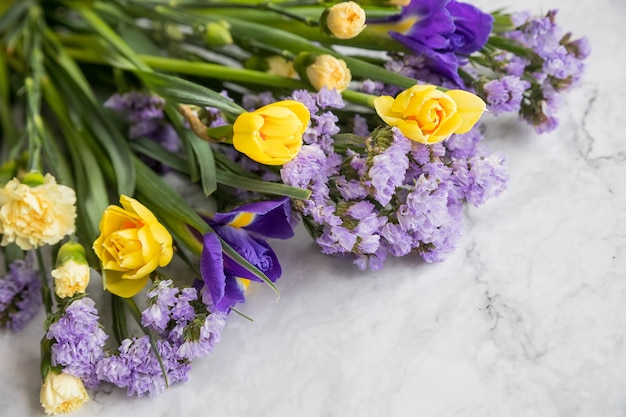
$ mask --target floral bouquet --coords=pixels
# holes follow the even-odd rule
[[[271,1],[238,0],[90,0],[7,0],[0,5],[0,187],[0,230],[4,271],[0,279],[0,325],[17,332],[44,307],[46,315],[41,343],[42,406],[49,415],[78,409],[101,383],[126,389],[129,396],[157,395],[172,384],[187,380],[193,360],[211,353],[230,314],[240,314],[248,285],[269,285],[278,295],[279,258],[266,239],[289,239],[300,221],[324,253],[349,258],[361,269],[380,269],[388,256],[418,255],[427,262],[441,261],[453,249],[461,233],[464,204],[479,206],[504,191],[508,179],[502,154],[482,146],[481,115],[513,113],[540,133],[556,128],[559,98],[579,80],[590,48],[585,38],[575,39],[556,24],[556,10],[541,16],[500,10],[489,13],[457,0]]]

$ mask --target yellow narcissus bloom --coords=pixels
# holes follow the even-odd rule
[[[351,73],[344,61],[327,54],[323,54],[316,57],[314,62],[306,68],[306,72],[307,78],[313,87],[318,91],[325,87],[330,90],[335,89],[339,92],[341,92],[348,88],[351,78]]]
[[[56,244],[67,235],[74,233],[75,227],[76,209],[75,205],[76,197],[74,190],[69,187],[58,184],[52,175],[46,173],[45,177],[38,173],[31,173],[24,176],[22,183],[17,179],[10,180],[0,191],[0,233],[2,237],[1,245],[5,246],[13,241],[23,250],[29,250],[48,244]]]
[[[382,96],[375,99],[374,104],[377,113],[388,125],[398,127],[405,136],[414,141],[425,144],[432,144],[440,142],[455,134],[467,133],[481,117],[486,107],[484,101],[472,93],[462,90],[451,90],[444,92],[437,90],[435,86],[429,85],[416,85],[398,94],[395,99],[389,96]]]
[[[127,196],[123,195],[119,198],[123,208],[112,205],[106,208],[100,223],[100,235],[93,244],[93,249],[102,263],[104,288],[115,295],[126,298],[134,296],[144,287],[149,278],[149,274],[158,267],[166,266],[173,258],[172,237],[165,227],[161,225],[151,211],[136,200]]]
[[[81,407],[89,398],[83,384],[82,380],[74,376],[63,373],[58,374],[53,372],[49,372],[44,381],[40,393],[40,401],[46,414],[51,415],[55,415],[59,413],[67,413],[75,410]]]
[[[267,165],[281,165],[293,159],[298,153],[302,145],[302,136],[305,131],[310,120],[310,114],[307,108],[300,102],[293,100],[285,100],[266,105],[253,112],[247,112],[240,115],[233,125],[233,144],[236,150],[243,153],[255,161]]]
[[[59,250],[57,255],[56,268],[50,272],[54,280],[54,285],[55,293],[61,298],[71,297],[76,293],[84,293],[90,280],[90,268],[87,262],[86,257],[85,250],[81,244],[74,242],[67,242]]]
[[[351,1],[334,4],[331,8],[326,9],[322,15],[322,27],[326,33],[339,39],[350,39],[356,37],[365,27],[366,15],[364,10],[356,3]]]

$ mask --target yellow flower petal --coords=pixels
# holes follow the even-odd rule
[[[462,117],[463,122],[459,128],[454,133],[460,134],[467,133],[478,121],[486,109],[486,104],[481,98],[469,92],[462,90],[450,90],[445,93],[453,99],[457,105],[457,113]]]
[[[122,279],[123,274],[118,271],[113,271],[104,269],[102,273],[104,289],[114,294],[124,298],[128,298],[132,297],[141,291],[147,283],[149,279],[149,275],[135,279]]]

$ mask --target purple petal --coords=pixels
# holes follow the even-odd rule
[[[290,222],[291,218],[291,207],[288,197],[278,200],[259,202],[247,204],[237,208],[227,213],[216,213],[211,224],[215,223],[225,225],[232,225],[246,230],[269,238],[287,239],[294,236],[294,232]]]
[[[222,312],[228,311],[229,308],[239,303],[245,302],[244,288],[238,282],[237,278],[231,275],[227,275],[225,282],[225,289],[224,294],[219,303],[215,304],[216,310]]]
[[[273,282],[279,278],[282,272],[279,262],[274,252],[266,242],[249,234],[246,230],[227,226],[216,226],[215,230],[231,247],[245,259],[266,275]],[[224,255],[224,268],[227,274],[256,281],[261,281],[260,279],[226,255]]]
[[[202,277],[209,292],[214,305],[218,306],[225,294],[226,284],[226,277],[224,273],[224,265],[222,251],[222,245],[216,233],[208,233],[203,236],[204,244],[200,261],[200,268]]]
[[[453,46],[454,52],[461,55],[469,55],[474,52],[480,50],[486,43],[491,32],[494,18],[490,14],[484,13],[479,9],[471,4],[452,1],[446,7],[452,18],[456,27],[455,34],[455,38],[460,41]]]

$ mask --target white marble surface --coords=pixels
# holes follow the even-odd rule
[[[512,180],[507,192],[482,208],[467,210],[465,233],[457,250],[446,262],[428,265],[410,257],[389,262],[382,272],[361,273],[348,263],[321,255],[302,229],[295,240],[275,243],[284,267],[279,303],[265,286],[255,287],[243,311],[256,319],[254,324],[233,315],[223,334],[223,339],[210,357],[195,362],[189,382],[175,387],[156,398],[127,398],[122,390],[93,392],[91,401],[73,416],[220,416],[225,417],[264,416],[333,417],[337,416],[512,417],[617,417],[626,415],[626,110],[626,57],[621,43],[626,36],[626,0],[529,0],[525,2],[480,0],[477,4],[486,8],[508,5],[540,12],[559,7],[559,22],[579,35],[589,35],[593,49],[582,85],[568,96],[561,112],[561,128],[543,137],[509,119],[488,124],[489,146],[505,151]],[[0,333],[0,416],[43,416],[39,403],[38,342],[42,334],[40,323],[35,321],[20,334]]]

